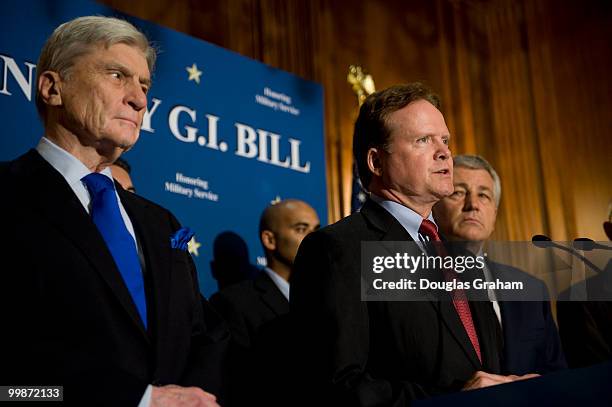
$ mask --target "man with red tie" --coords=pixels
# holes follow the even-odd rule
[[[496,316],[489,302],[466,302],[465,292],[455,291],[449,301],[361,301],[361,242],[394,241],[412,242],[423,250],[428,250],[433,242],[441,240],[432,213],[432,205],[453,192],[453,164],[449,147],[450,135],[441,112],[439,98],[420,82],[392,87],[369,96],[361,107],[354,131],[353,150],[360,178],[370,195],[360,211],[305,238],[295,261],[291,287],[291,309],[302,343],[297,348],[303,353],[302,372],[308,376],[308,390],[315,396],[324,398],[318,405],[375,406],[406,406],[412,400],[463,389],[473,389],[516,380],[516,376],[501,376],[499,356],[502,335],[496,327]]]

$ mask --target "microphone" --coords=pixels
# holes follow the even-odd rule
[[[548,236],[542,235],[534,235],[532,238],[532,243],[536,246],[540,248],[546,248],[554,246],[551,240]]]
[[[598,267],[585,257],[577,252],[576,250],[558,244],[552,241],[549,236],[541,235],[534,235],[532,238],[532,243],[537,247],[542,248],[546,248],[553,247],[567,252],[571,254],[579,259],[592,269],[595,273],[600,273],[601,271]]]
[[[605,250],[612,250],[612,248],[598,243],[589,238],[582,237],[574,239],[573,245],[574,249],[578,250],[589,251],[596,249]]]

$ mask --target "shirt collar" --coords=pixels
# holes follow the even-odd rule
[[[404,228],[410,235],[415,242],[421,241],[425,240],[419,237],[419,229],[423,219],[421,216],[410,208],[393,201],[387,200],[372,193],[370,195],[371,199],[390,213]],[[434,223],[436,225],[436,229],[438,228],[431,212],[427,219]]]
[[[64,177],[68,184],[74,189],[74,186],[82,183],[81,179],[92,172],[79,160],[75,157],[46,137],[42,137],[36,148],[37,152]],[[109,166],[99,173],[101,173],[107,176],[112,180],[112,175]]]
[[[288,282],[278,275],[278,274],[268,267],[265,267],[264,270],[286,299],[289,301],[290,286]]]

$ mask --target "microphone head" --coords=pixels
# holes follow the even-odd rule
[[[534,235],[532,238],[532,243],[537,247],[542,248],[546,248],[551,246],[551,240],[548,236],[542,235]]]
[[[592,239],[586,238],[575,238],[573,242],[573,248],[577,250],[590,251],[594,249],[596,244],[595,243]]]

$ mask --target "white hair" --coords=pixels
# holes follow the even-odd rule
[[[157,52],[151,45],[145,35],[130,23],[124,20],[116,18],[99,16],[87,16],[74,19],[58,26],[47,40],[42,49],[37,65],[36,85],[41,74],[46,71],[54,71],[64,77],[68,77],[71,68],[74,64],[76,59],[90,52],[93,47],[101,45],[107,48],[115,44],[121,43],[137,47],[142,51],[147,61],[150,73],[154,70]],[[38,94],[36,100],[36,105],[39,115],[44,118],[46,106]]]

